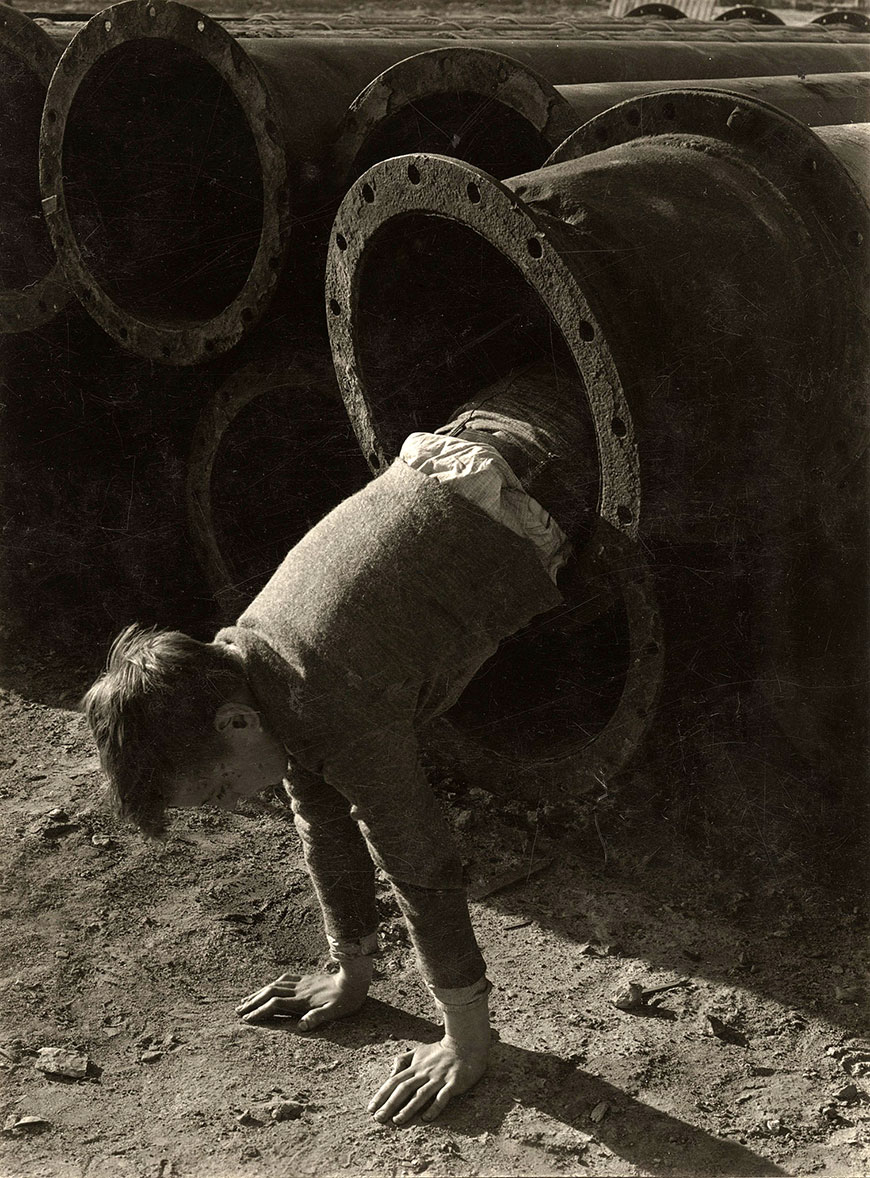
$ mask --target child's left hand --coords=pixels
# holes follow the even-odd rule
[[[247,1022],[283,1015],[300,1015],[297,1030],[308,1031],[323,1023],[354,1013],[364,1003],[371,981],[372,967],[370,958],[364,957],[342,965],[337,974],[323,973],[304,975],[284,974],[267,986],[245,998],[235,1011]]]

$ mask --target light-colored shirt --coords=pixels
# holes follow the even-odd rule
[[[439,433],[417,432],[410,434],[402,446],[399,456],[408,466],[449,486],[452,491],[470,501],[494,519],[533,544],[546,571],[554,582],[557,574],[571,556],[572,547],[561,528],[541,504],[527,493],[507,462],[493,446]]]

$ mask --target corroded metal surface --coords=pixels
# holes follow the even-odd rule
[[[69,301],[63,274],[44,230],[39,203],[38,166],[39,125],[42,102],[62,47],[32,20],[12,8],[0,4],[0,119],[4,123],[0,164],[0,333],[30,330],[48,322]]]

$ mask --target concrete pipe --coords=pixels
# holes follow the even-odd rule
[[[50,86],[42,125],[41,174],[43,205],[51,237],[72,288],[97,322],[124,346],[168,364],[188,365],[231,348],[252,328],[273,296],[288,258],[292,233],[294,263],[309,264],[310,285],[316,287],[318,263],[308,224],[323,203],[322,174],[326,153],[350,104],[370,80],[401,59],[432,46],[432,41],[261,39],[241,43],[201,13],[173,2],[126,0],[93,18],[64,51]],[[865,47],[840,44],[745,44],[525,42],[499,41],[488,47],[507,49],[523,65],[559,82],[637,78],[728,76],[858,69],[867,56]],[[289,275],[287,300],[313,296]]]
[[[61,266],[57,262],[40,208],[38,160],[40,120],[46,91],[63,45],[28,17],[5,5],[0,5],[0,226],[0,334],[28,330],[48,322],[67,302],[68,296]]]
[[[337,375],[361,446],[374,470],[382,469],[408,431],[440,425],[454,405],[527,360],[550,356],[561,372],[571,363],[582,379],[598,464],[598,528],[626,544],[640,539],[665,607],[670,666],[682,686],[670,689],[672,702],[683,692],[757,677],[762,639],[743,630],[759,612],[752,577],[763,553],[781,551],[848,460],[858,462],[866,427],[864,331],[861,314],[869,216],[851,172],[861,167],[860,128],[811,131],[795,120],[751,99],[712,92],[673,91],[625,103],[580,129],[552,165],[502,184],[467,164],[424,154],[388,160],[365,173],[346,196],[336,221],[327,265],[326,296]],[[586,772],[596,744],[588,741],[565,754]],[[622,649],[645,649],[622,613]],[[649,683],[651,671],[639,664],[633,674]],[[831,708],[850,708],[840,693]]]

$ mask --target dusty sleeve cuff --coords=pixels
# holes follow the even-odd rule
[[[346,940],[335,938],[328,934],[327,935],[332,960],[340,964],[342,961],[363,956],[373,956],[379,951],[379,943],[377,931],[354,940]]]
[[[479,1003],[486,999],[492,989],[492,985],[485,975],[469,986],[454,988],[446,988],[429,985],[429,989],[437,1006],[443,1010],[466,1008]]]

